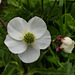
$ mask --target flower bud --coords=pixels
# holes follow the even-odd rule
[[[61,42],[62,37],[60,34],[58,37],[59,42],[60,40]]]
[[[60,47],[57,47],[56,50],[58,53],[60,51]]]
[[[57,37],[62,38],[62,36],[60,35]]]
[[[73,47],[74,49],[74,44],[75,44],[73,40],[72,39],[68,37],[65,37],[61,39],[62,45],[61,43],[60,49],[62,49],[66,52],[68,53],[72,53]]]
[[[65,37],[61,39],[61,42],[67,45],[72,45],[73,41],[72,39],[68,37]]]

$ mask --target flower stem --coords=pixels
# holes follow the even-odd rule
[[[59,3],[59,11],[58,15],[59,13],[59,18],[60,30],[62,36],[64,36],[64,31],[63,33],[64,29],[63,23],[62,10],[63,4],[63,0],[60,0]]]
[[[50,13],[52,13],[54,7],[57,1],[58,0],[55,0],[55,1],[52,6],[50,10],[49,9],[49,14],[47,14],[47,16],[48,17],[47,20],[50,19],[51,16],[49,18],[48,16],[52,14]]]
[[[41,12],[42,15],[42,19],[43,17],[43,0],[41,0],[41,5],[42,9],[41,7],[42,13]]]
[[[0,21],[7,30],[7,26],[4,21],[0,18]]]
[[[51,14],[53,9],[55,5],[57,0],[55,0],[55,1],[49,12],[51,12],[48,14]]]
[[[66,0],[65,3],[65,20],[64,31],[64,36],[66,32],[66,30],[67,20],[66,9]]]
[[[53,57],[56,58],[56,56],[54,52],[52,50],[50,46],[48,48],[50,51]],[[57,62],[59,65],[59,66],[63,67],[61,63],[59,63],[61,62],[57,60]]]
[[[28,10],[30,8],[29,3],[31,1],[27,0],[27,2]]]
[[[54,53],[51,48],[50,45],[48,48],[50,51],[53,57],[55,57]]]

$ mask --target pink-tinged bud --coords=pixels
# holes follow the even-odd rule
[[[61,34],[60,36],[59,34],[58,38],[62,38]]]
[[[65,50],[63,51],[67,53],[72,53],[72,51],[74,47],[75,42],[69,37],[65,36],[67,37],[65,37],[61,39],[62,45],[61,43],[60,49],[61,49]]]
[[[61,42],[62,37],[60,34],[58,37],[59,42],[60,40]]]
[[[60,51],[60,47],[57,47],[56,50],[56,52],[59,52]]]
[[[59,41],[61,41],[61,38],[58,38]]]

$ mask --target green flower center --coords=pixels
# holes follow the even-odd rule
[[[29,32],[24,35],[24,40],[27,45],[32,44],[34,42],[35,38],[35,36],[33,35],[34,34]]]

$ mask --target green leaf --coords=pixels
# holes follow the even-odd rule
[[[50,31],[51,35],[51,36],[53,40],[56,39],[59,34],[59,31],[57,30],[58,29],[52,26],[48,26],[48,30]]]
[[[0,67],[4,66],[4,63],[1,59],[0,62]]]
[[[71,14],[75,20],[75,1],[72,6]]]
[[[10,4],[16,7],[19,7],[19,2],[15,0],[8,0],[8,4]]]
[[[66,58],[70,58],[68,59],[71,60],[75,59],[75,53],[71,53],[70,55],[70,53],[66,53],[62,51],[61,50],[61,55]]]
[[[62,17],[64,19],[66,15],[66,28],[68,28],[68,29],[66,29],[66,36],[68,34],[67,31],[70,31],[70,29],[72,30],[71,35],[72,33],[75,32],[75,21],[74,18],[69,14],[68,13],[65,14]],[[55,22],[58,24],[60,27],[59,20]],[[65,24],[62,25],[65,26]],[[64,27],[63,27],[65,29]],[[69,28],[71,28],[69,29]]]
[[[74,31],[75,33],[75,21],[73,17],[69,14],[66,14],[66,19],[67,23],[66,21],[67,27],[68,27],[72,30],[71,35]],[[65,16],[65,15],[64,14],[64,16]]]
[[[44,74],[49,75],[66,75],[66,73],[63,69],[63,71],[59,70],[59,71],[52,67],[48,69],[43,68],[37,69],[35,69],[27,73],[27,75],[40,74],[46,75]]]
[[[63,66],[64,67],[60,67],[58,70],[60,71],[61,69],[63,71],[64,70],[68,73],[65,75],[74,75],[74,71],[72,66],[72,62],[71,64],[68,60],[67,62],[62,64]]]
[[[59,20],[60,32],[63,37],[64,35],[64,31],[63,33],[64,29],[63,22],[62,13],[63,1],[64,0],[60,0],[59,3],[59,11],[58,16],[59,14]]]
[[[7,68],[7,69],[3,71],[1,75],[13,75],[13,73],[15,69],[13,68]]]
[[[46,59],[51,63],[55,63],[54,64],[59,67],[60,66],[62,66],[60,63],[59,57],[56,55],[50,47],[47,48],[50,50],[50,51],[52,55],[51,57],[51,55],[47,56],[46,55]]]
[[[48,56],[45,58],[51,63],[53,63],[57,66],[59,66],[58,61],[59,63],[59,58],[58,57]]]

